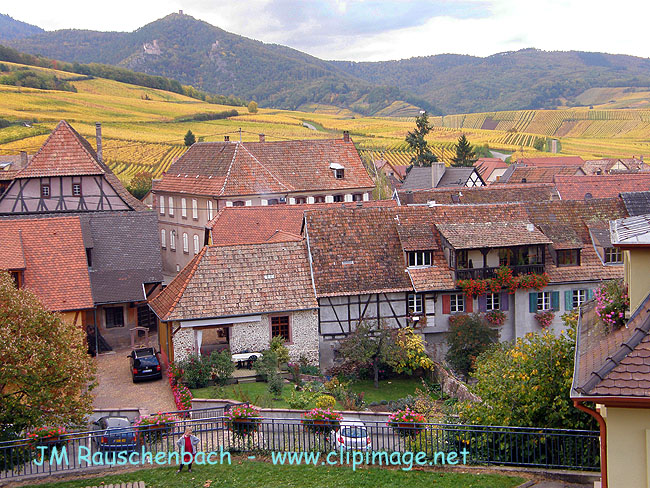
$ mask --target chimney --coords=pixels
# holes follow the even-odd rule
[[[346,142],[350,142],[350,136],[349,131],[345,130],[343,133],[343,141]]]
[[[259,135],[259,142],[265,142],[265,134],[261,133]]]
[[[179,10],[179,15],[183,15],[183,10]]]
[[[97,122],[96,121],[95,127],[96,125],[96,141],[97,151],[96,149],[97,157],[98,160],[101,164],[103,161],[102,146],[102,140],[101,123]]]
[[[413,195],[412,191],[408,190],[405,193],[404,198],[405,204],[408,205],[413,203]]]
[[[444,174],[446,169],[444,162],[434,162],[431,164],[432,178],[432,188],[436,188]]]
[[[224,141],[226,142],[230,142],[230,138],[229,135],[225,135],[227,136],[224,136]]]
[[[21,168],[25,168],[27,166],[28,160],[28,156],[26,151],[20,151],[20,160]]]

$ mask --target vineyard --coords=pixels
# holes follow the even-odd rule
[[[396,103],[386,109],[384,116],[363,117],[349,110],[321,104],[305,104],[300,112],[260,108],[257,113],[249,113],[245,107],[237,107],[239,115],[217,120],[197,121],[201,114],[220,112],[233,108],[203,102],[173,93],[96,78],[72,82],[78,93],[0,85],[0,118],[15,124],[0,130],[0,156],[24,150],[32,154],[38,150],[59,120],[66,119],[94,145],[95,122],[102,122],[105,160],[119,177],[127,181],[140,171],[148,171],[158,178],[184,150],[183,135],[191,129],[199,141],[223,141],[225,135],[232,140],[257,141],[262,132],[268,141],[325,138],[339,138],[344,130],[348,131],[364,157],[375,159],[383,157],[396,165],[409,165],[411,155],[405,142],[406,133],[414,128],[413,105]],[[532,148],[538,138],[558,139],[563,154],[592,158],[603,157],[628,157],[650,153],[650,108],[610,110],[602,100],[614,95],[634,101],[645,93],[612,88],[585,94],[586,99],[602,102],[592,108],[567,108],[559,110],[525,110],[437,116],[429,119],[433,127],[427,138],[434,153],[441,161],[450,162],[455,142],[464,133],[473,145],[486,145],[497,151],[529,156],[540,154]],[[27,126],[19,121],[30,121]]]

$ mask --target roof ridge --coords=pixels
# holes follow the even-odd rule
[[[295,190],[295,188],[290,188],[286,185],[277,177],[255,156],[248,150],[244,144],[242,144],[243,147],[246,151],[254,160],[255,161],[267,171],[272,178],[273,178],[282,186],[288,191]]]
[[[238,153],[239,143],[237,143],[233,152],[233,155],[227,171],[224,180],[221,190],[219,191],[219,195],[223,195],[226,186],[237,154]]]

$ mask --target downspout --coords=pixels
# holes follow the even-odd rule
[[[574,399],[573,402],[575,407],[593,417],[598,422],[600,429],[600,452],[601,474],[601,488],[608,488],[607,473],[607,453],[606,430],[606,424],[602,416],[594,409],[589,408],[584,405],[583,401]]]

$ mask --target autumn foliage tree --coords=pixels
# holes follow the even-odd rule
[[[62,426],[81,423],[92,410],[92,398],[90,391],[94,385],[94,364],[87,352],[84,329],[65,323],[60,315],[47,311],[34,294],[25,290],[18,290],[9,274],[2,272],[0,278],[0,424],[0,440],[12,439],[27,429],[48,425]]]
[[[149,172],[138,172],[130,181],[126,188],[135,198],[141,199],[151,190],[152,186],[152,181],[153,175]]]

